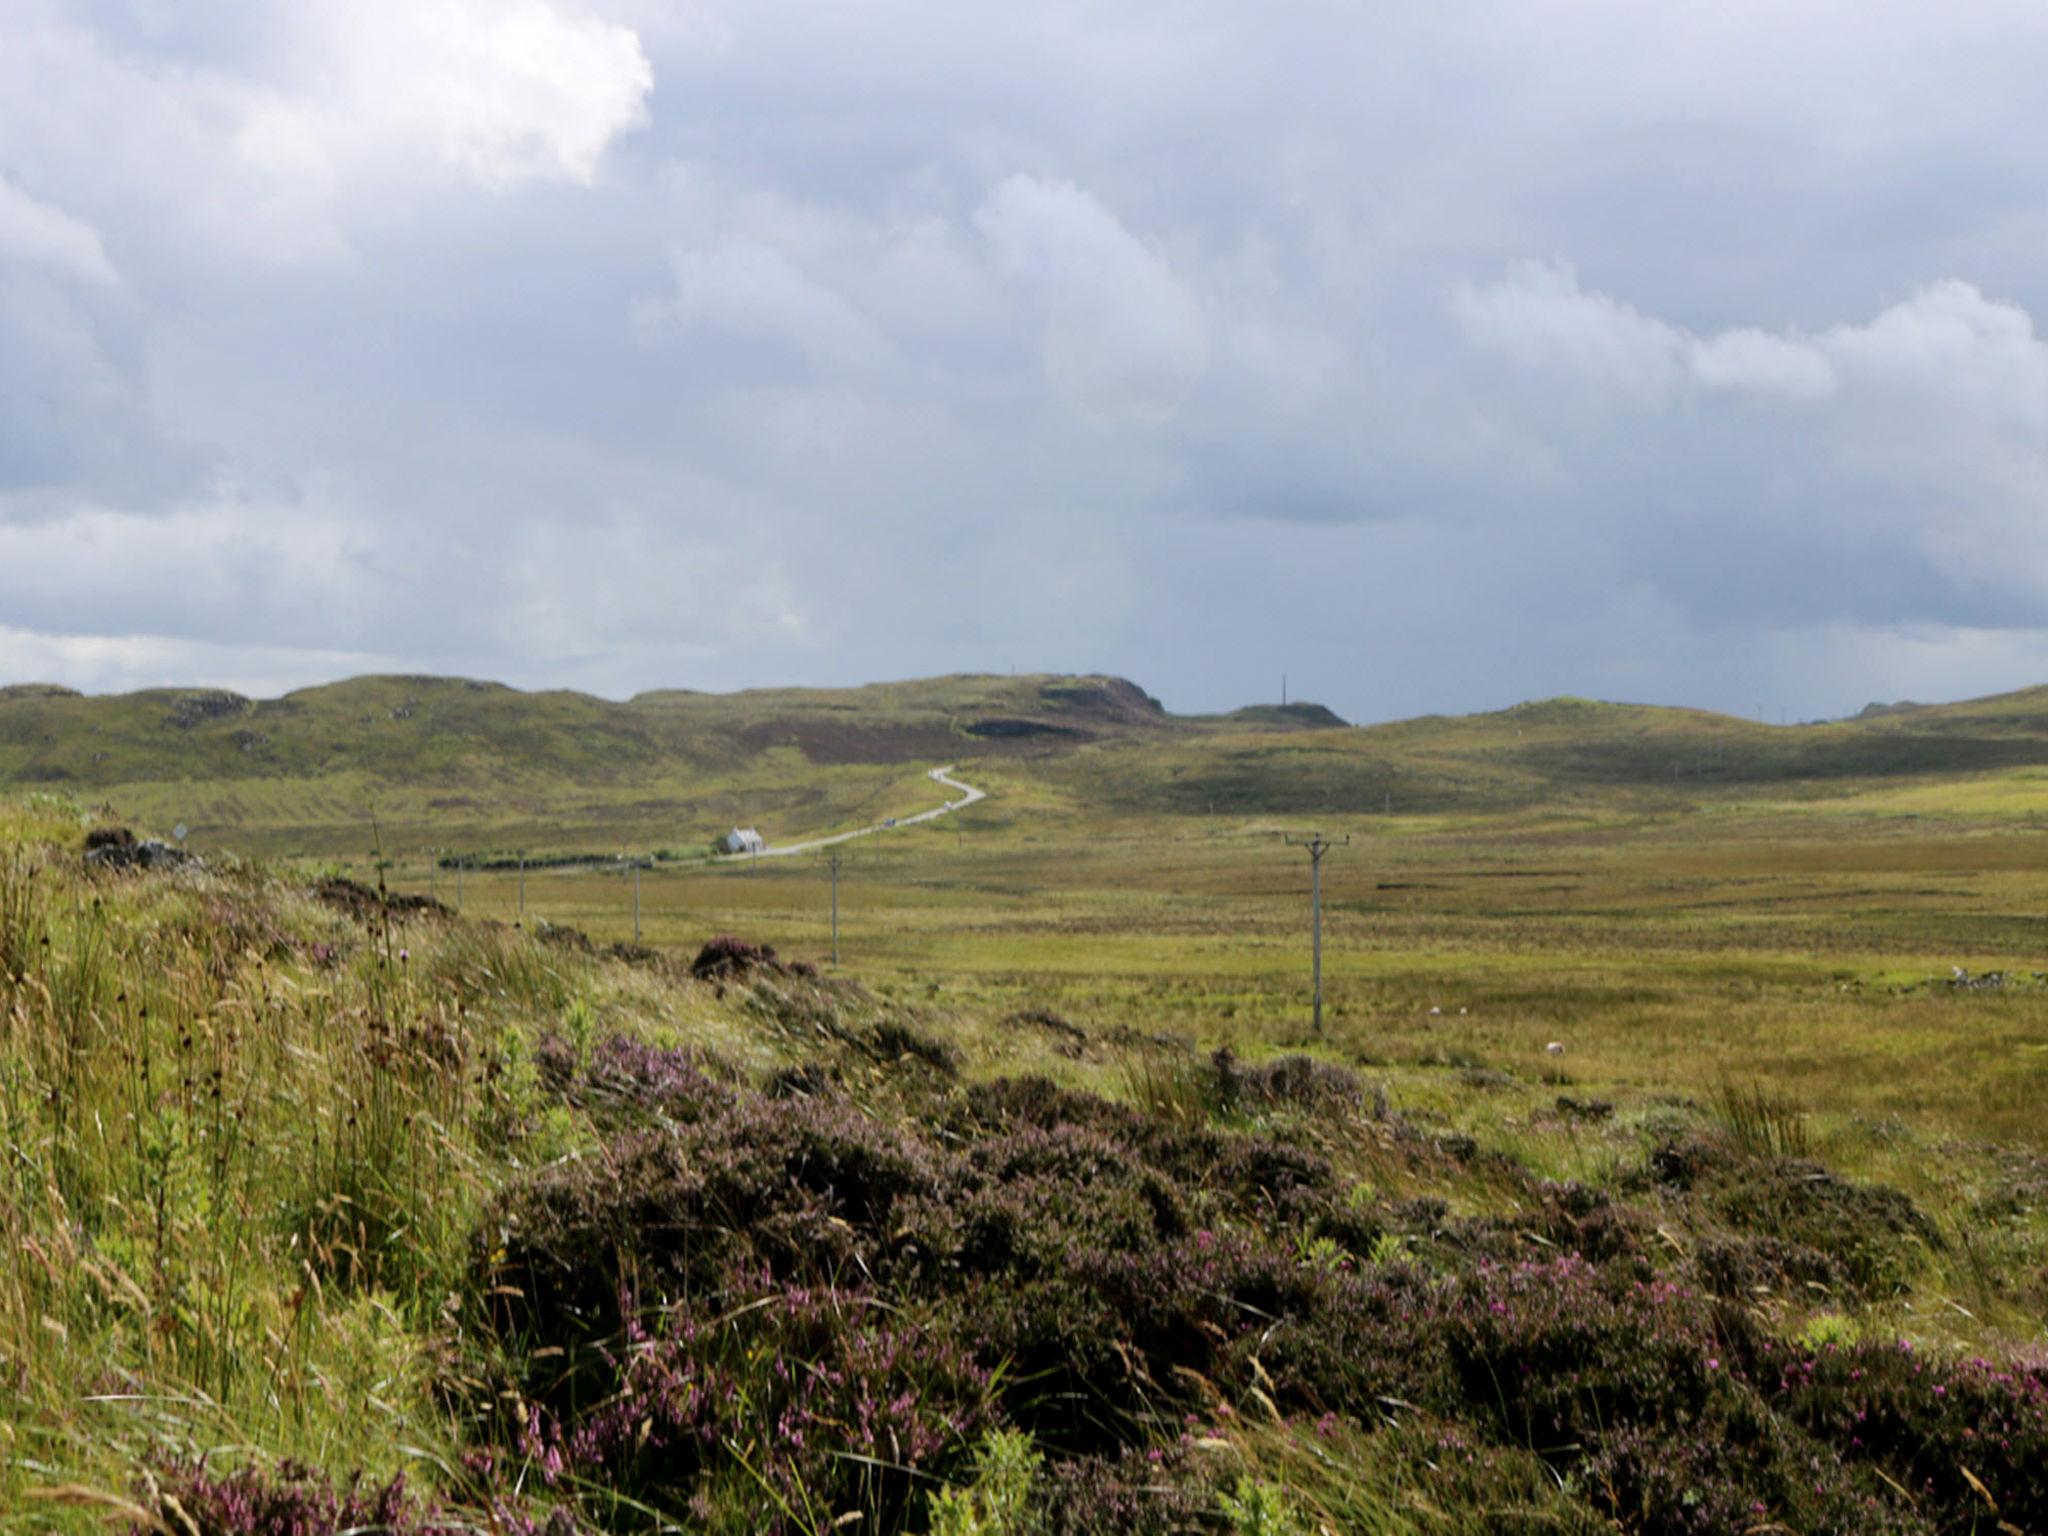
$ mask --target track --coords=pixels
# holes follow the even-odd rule
[[[986,798],[986,792],[951,777],[953,764],[929,770],[928,777],[937,784],[960,792],[961,797],[926,811],[827,837],[765,849],[759,854],[740,853],[720,856],[714,862],[720,865],[752,862],[756,858],[790,857],[842,844],[879,833],[931,821]]]

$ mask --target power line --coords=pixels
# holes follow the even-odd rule
[[[1310,855],[1312,872],[1313,996],[1313,1022],[1315,1033],[1321,1035],[1323,1009],[1320,874],[1320,864],[1323,856],[1334,847],[1348,845],[1349,835],[1333,840],[1318,831],[1303,838],[1285,835],[1286,846],[1305,848]]]

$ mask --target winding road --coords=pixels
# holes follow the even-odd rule
[[[757,855],[744,853],[724,855],[713,862],[720,864],[745,863],[757,858],[787,857],[812,852],[882,832],[931,821],[986,798],[986,792],[951,777],[953,764],[928,771],[928,778],[946,788],[959,791],[962,796],[930,810],[863,827],[849,832],[787,845],[768,847]]]

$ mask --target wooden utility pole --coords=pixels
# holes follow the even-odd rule
[[[839,875],[843,860],[843,852],[835,846],[829,851],[828,862],[831,878],[831,962],[836,968],[840,961],[839,934]]]
[[[522,849],[519,854],[518,897],[518,913],[522,924],[525,915],[526,905],[525,899],[526,889],[526,853]]]
[[[633,866],[633,900],[634,942],[639,945],[642,936],[641,923],[641,897],[640,880],[641,864],[637,859]]]
[[[1321,967],[1322,946],[1321,933],[1320,864],[1322,858],[1331,848],[1349,843],[1349,835],[1335,841],[1316,831],[1302,839],[1288,834],[1285,839],[1286,845],[1305,848],[1310,855],[1312,874],[1312,921],[1313,1027],[1318,1036],[1322,1031],[1323,1001]]]

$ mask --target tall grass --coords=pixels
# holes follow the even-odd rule
[[[513,1019],[545,1025],[570,988],[524,941],[462,930],[356,931],[266,874],[234,866],[166,879],[88,873],[63,849],[25,841],[0,852],[0,1246],[10,1257],[0,1268],[0,1529],[93,1522],[87,1507],[25,1502],[32,1488],[71,1484],[119,1494],[148,1454],[221,1452],[252,1444],[326,1465],[394,1473],[417,1457],[448,1463],[455,1441],[445,1394],[432,1389],[428,1366],[445,1352],[450,1296],[478,1207],[504,1157],[496,1141],[522,1118],[491,1071],[491,1040]]]
[[[1745,1086],[1727,1080],[1719,1086],[1714,1102],[1717,1119],[1741,1152],[1748,1156],[1767,1160],[1802,1159],[1812,1156],[1806,1113],[1789,1099],[1756,1080]]]

